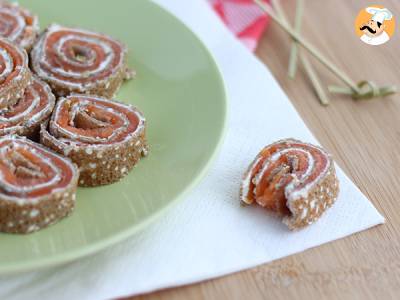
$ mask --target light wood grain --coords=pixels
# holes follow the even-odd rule
[[[146,300],[153,299],[348,299],[400,299],[400,180],[398,175],[400,168],[400,96],[366,102],[356,102],[344,97],[331,97],[331,105],[326,108],[319,104],[301,68],[295,80],[288,79],[287,74],[290,40],[275,24],[271,24],[264,36],[256,54],[271,70],[309,127],[325,148],[331,151],[339,164],[386,218],[386,224],[269,264],[236,274],[190,286],[172,289],[130,299]],[[392,83],[400,86],[400,32],[386,45],[374,47],[363,44],[354,34],[353,23],[358,11],[372,2],[362,0],[307,0],[303,31],[304,35],[355,80],[370,79],[380,84]],[[376,1],[392,10],[400,23],[400,0],[382,0]],[[340,83],[316,63],[316,68],[324,83]],[[295,5],[294,1],[282,1],[287,14],[293,19]]]

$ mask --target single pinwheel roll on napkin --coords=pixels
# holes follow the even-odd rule
[[[283,217],[283,221],[291,229],[297,229],[308,225],[314,222],[336,201],[339,191],[339,185],[333,161],[329,154],[320,147],[292,139],[286,139],[267,146],[257,156],[250,166],[243,179],[240,193],[241,202],[245,204],[251,204],[255,202],[261,206]]]

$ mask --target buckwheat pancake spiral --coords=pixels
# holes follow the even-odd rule
[[[39,24],[38,17],[26,9],[20,6],[16,3],[11,3],[4,1],[0,1],[0,36],[8,39],[26,50],[30,50],[38,34],[39,30]]]
[[[245,204],[251,204],[255,202],[261,206],[284,217],[283,221],[292,229],[301,228],[316,221],[326,209],[334,203],[338,195],[339,187],[334,165],[332,159],[328,153],[319,147],[292,139],[286,139],[267,146],[260,152],[249,168],[244,177],[241,187],[241,202]]]
[[[69,159],[57,154],[46,148],[23,137],[15,136],[5,136],[0,138],[0,231],[11,233],[26,233],[33,232],[52,224],[71,213],[75,204],[75,195],[79,173],[77,168]]]
[[[147,155],[147,144],[145,136],[145,128],[146,124],[144,116],[133,106],[93,96],[77,95],[72,95],[65,98],[61,98],[57,103],[48,127],[42,126],[41,135],[41,142],[48,147],[72,159],[80,168],[80,174],[79,186],[94,186],[108,184],[119,180],[129,172],[142,156]]]
[[[50,87],[47,84],[35,77],[34,77],[32,82],[25,90],[24,94],[14,105],[0,110],[0,136],[11,134],[15,134],[27,136],[34,139],[39,137],[40,125],[49,119],[55,104],[55,98],[51,91]]]
[[[105,35],[84,30],[64,27],[57,25],[51,25],[41,36],[31,52],[32,67],[34,72],[42,79],[48,82],[57,95],[64,96],[74,93],[88,94],[102,96],[108,98],[113,98],[123,81],[129,77],[131,73],[127,69],[126,61],[127,51],[126,47],[119,42]]]
[[[28,57],[26,51],[4,38],[0,38],[0,109],[16,103],[22,96],[26,87],[30,84],[32,76],[28,66]]]

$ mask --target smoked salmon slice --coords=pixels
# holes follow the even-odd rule
[[[258,154],[243,177],[240,193],[241,203],[249,205],[255,203],[283,217],[283,221],[291,229],[301,228],[315,222],[322,214],[328,208],[336,201],[339,191],[339,187],[334,164],[331,157],[326,151],[319,147],[293,139],[285,139],[267,146]]]
[[[30,233],[50,225],[69,215],[75,206],[75,196],[79,174],[78,168],[68,159],[24,137],[9,135],[0,138],[0,172],[2,180],[0,180],[0,231],[10,233]]]
[[[39,32],[39,24],[38,17],[26,9],[20,6],[16,3],[11,3],[4,1],[0,1],[0,36],[6,38],[28,51],[32,48],[33,44],[36,39]]]
[[[105,35],[84,30],[64,27],[56,24],[49,26],[38,40],[31,53],[31,63],[33,71],[42,79],[50,84],[56,95],[61,96],[66,96],[72,93],[88,94],[101,96],[112,99],[125,78],[129,78],[132,72],[127,69],[127,48],[119,42]]]
[[[49,119],[55,104],[55,97],[52,93],[50,88],[47,84],[35,77],[34,76],[32,83],[27,87],[23,96],[14,105],[0,110],[0,135],[3,136],[9,134],[16,134],[26,136],[33,139],[38,139],[41,124],[46,122]]]
[[[95,186],[107,184],[120,180],[131,170],[141,157],[147,154],[148,148],[145,135],[146,129],[146,122],[142,113],[136,108],[130,105],[98,97],[75,94],[61,99],[57,102],[48,127],[43,125],[41,131],[41,143],[50,148],[72,159],[80,168],[79,186]]]
[[[1,109],[14,104],[22,97],[27,86],[31,83],[32,75],[28,66],[28,57],[26,51],[4,38],[0,38],[0,109]]]

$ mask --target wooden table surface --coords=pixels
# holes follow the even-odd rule
[[[332,153],[338,163],[386,218],[386,224],[316,248],[246,271],[194,285],[162,291],[129,299],[164,299],[328,299],[400,299],[400,178],[398,174],[400,169],[400,95],[378,100],[359,102],[343,97],[331,97],[331,106],[323,107],[318,103],[307,78],[301,69],[294,81],[286,77],[290,42],[286,34],[273,22],[266,32],[257,51],[258,57],[267,65],[283,88],[306,123],[324,147]],[[356,0],[306,0],[306,15],[303,25],[304,36],[351,76],[355,80],[370,79],[379,84],[396,84],[400,88],[400,29],[388,44],[376,47],[365,45],[355,37],[353,26],[355,17],[362,8],[370,5],[372,1]],[[400,0],[381,0],[376,2],[389,8],[400,21]],[[322,67],[314,63],[325,84],[340,83]],[[295,8],[295,1],[284,0],[283,5],[288,15],[293,16]]]

